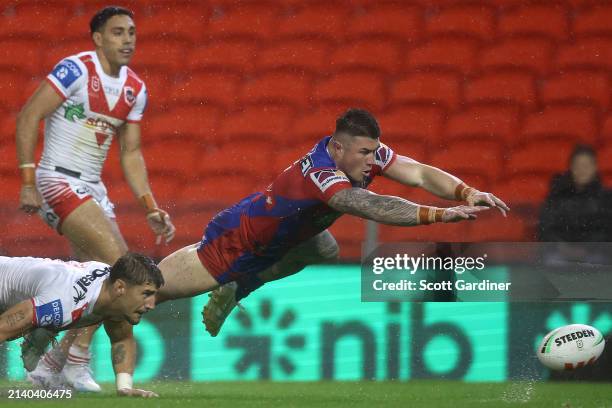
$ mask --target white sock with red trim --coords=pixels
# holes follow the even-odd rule
[[[58,344],[57,346],[51,348],[48,352],[44,354],[40,362],[42,365],[51,371],[58,373],[61,372],[67,360],[67,356],[62,352],[61,348]]]
[[[89,365],[91,357],[90,353],[88,348],[85,348],[74,344],[70,347],[67,358],[66,364],[81,365]]]

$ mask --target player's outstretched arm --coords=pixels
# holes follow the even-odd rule
[[[461,201],[465,202],[470,206],[475,206],[479,205],[498,208],[503,215],[510,209],[503,201],[491,193],[482,192],[465,184],[458,178],[438,168],[421,163],[404,156],[398,155],[396,159],[385,171],[384,175],[389,178],[406,185],[423,188],[433,194],[444,199]]]
[[[44,80],[25,105],[18,116],[16,130],[16,142],[18,163],[22,174],[22,187],[20,193],[20,209],[28,213],[36,212],[39,209],[42,202],[41,198],[35,187],[35,151],[38,139],[38,130],[40,121],[57,109],[62,104],[63,100],[50,84]]]
[[[134,371],[136,356],[136,343],[133,334],[133,327],[126,321],[114,321],[106,320],[103,324],[111,342],[111,358],[116,378],[117,394],[120,396],[137,396],[146,398],[158,396],[155,392],[133,388],[132,376]]]
[[[0,343],[17,338],[22,336],[32,329],[33,327],[32,317],[34,312],[32,303],[29,299],[9,308],[6,312],[5,312],[0,315]]]
[[[147,217],[147,221],[157,237],[157,244],[161,243],[162,236],[167,244],[173,239],[175,232],[175,228],[170,219],[168,213],[158,207],[154,199],[150,188],[144,159],[142,154],[140,142],[140,126],[136,123],[127,123],[120,128],[119,135],[121,147],[121,163],[125,177],[133,193],[138,197],[146,212]]]
[[[454,222],[477,218],[476,213],[488,209],[488,207],[480,206],[460,206],[448,208],[439,208],[419,205],[399,197],[379,195],[362,188],[346,188],[333,195],[327,204],[338,211],[385,224],[400,226],[410,226],[440,222]]]

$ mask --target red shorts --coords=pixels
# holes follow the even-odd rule
[[[95,183],[83,181],[78,178],[67,175],[59,172],[38,168],[36,172],[36,186],[42,197],[43,201],[40,212],[41,216],[46,223],[53,228],[59,231],[61,224],[71,212],[88,200],[93,199],[100,205],[107,217],[115,219],[114,206],[107,197],[107,190],[102,182]]]

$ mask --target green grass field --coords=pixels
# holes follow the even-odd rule
[[[582,407],[612,408],[612,384],[519,382],[507,383],[468,383],[445,381],[411,381],[403,383],[383,382],[344,382],[298,383],[254,382],[219,383],[158,382],[147,384],[141,388],[154,390],[160,394],[160,398],[152,399],[119,398],[115,396],[112,385],[106,385],[104,393],[92,395],[78,394],[70,400],[27,400],[15,401],[7,399],[7,388],[28,388],[25,383],[0,382],[0,406],[83,407],[89,408],[156,407],[270,407],[347,407],[351,408],[366,407],[429,407],[433,408],[486,407],[502,408],[507,407],[578,408]]]

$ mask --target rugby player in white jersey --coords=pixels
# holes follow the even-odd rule
[[[105,7],[91,19],[90,28],[95,51],[85,52],[65,58],[57,64],[28,101],[18,117],[16,135],[18,161],[23,180],[20,196],[20,208],[27,213],[39,213],[45,222],[68,239],[76,257],[81,261],[94,260],[112,264],[127,251],[127,246],[119,230],[106,189],[100,178],[103,164],[113,138],[118,137],[121,148],[121,165],[129,186],[144,208],[146,219],[160,244],[162,237],[168,242],[173,238],[175,229],[167,213],[158,207],[152,195],[140,146],[140,122],[146,105],[147,93],[144,82],[127,66],[135,50],[136,35],[132,11],[119,7]],[[63,375],[74,389],[86,391],[100,391],[99,387],[91,377],[89,347],[95,328],[82,329],[70,349]],[[33,371],[45,347],[32,347],[37,345],[35,334],[29,343],[25,341],[22,354],[26,368]],[[39,122],[45,119],[44,151],[36,168],[34,154],[37,143]]]
[[[139,323],[142,315],[155,307],[155,295],[164,282],[161,272],[151,259],[140,254],[128,253],[119,258],[112,266],[99,262],[65,262],[51,259],[0,257],[0,343],[19,337],[36,327],[44,328],[51,334],[74,327],[83,327],[103,321],[111,342],[112,361],[117,381],[118,395],[152,397],[156,393],[132,388],[132,376],[134,369],[135,344],[132,335],[131,326]],[[34,381],[47,388],[62,387],[62,382],[52,382],[54,377],[44,375]],[[46,355],[45,359],[59,371],[59,365],[54,356]],[[27,375],[31,378],[40,374],[35,371]],[[67,337],[75,337],[69,333]]]

